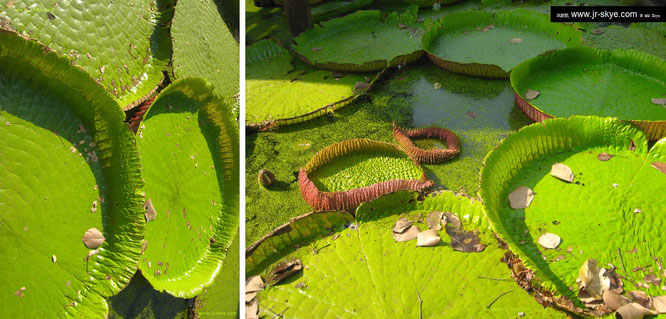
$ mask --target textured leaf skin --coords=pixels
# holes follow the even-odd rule
[[[124,110],[137,105],[151,95],[162,80],[166,64],[170,57],[171,49],[169,45],[163,45],[166,30],[156,22],[160,17],[155,0],[113,1],[109,0],[87,1],[55,1],[45,0],[31,1],[15,0],[13,7],[0,10],[0,19],[7,17],[13,29],[31,37],[70,59],[72,64],[81,66],[85,70],[114,97]]]
[[[199,318],[237,318],[239,309],[239,266],[239,233],[237,232],[233,242],[229,249],[222,269],[211,286],[205,288],[201,294],[196,299],[195,307],[196,313]]]
[[[262,130],[302,122],[337,110],[352,102],[359,96],[370,89],[382,73],[348,74],[336,79],[329,71],[316,70],[292,59],[291,54],[274,41],[270,40],[262,40],[247,48],[246,55],[246,123],[251,129]],[[358,92],[354,92],[354,87],[357,82],[366,82],[365,78],[370,79],[370,87]]]
[[[474,76],[496,78],[508,78],[512,69],[522,61],[555,49],[563,48],[567,46],[581,44],[582,33],[570,26],[557,23],[551,23],[549,16],[526,10],[514,10],[497,12],[471,11],[449,14],[439,22],[434,22],[423,37],[423,46],[429,58],[440,67],[451,72]],[[508,42],[510,34],[522,37],[529,37],[529,41],[519,44],[512,44]],[[477,30],[490,25],[496,26],[488,32]]]
[[[523,112],[534,121],[542,121],[547,118],[580,115],[610,116],[631,121],[645,132],[652,142],[666,136],[666,108],[652,104],[651,99],[662,95],[666,81],[666,60],[635,50],[619,50],[609,51],[580,46],[557,51],[549,55],[534,58],[518,65],[511,76],[511,82],[516,94],[516,101]],[[528,89],[539,89],[541,93],[538,99],[527,101],[523,94]]]
[[[0,181],[0,204],[3,222],[0,231],[0,252],[4,257],[0,269],[0,286],[5,288],[0,296],[4,316],[10,318],[31,317],[103,317],[107,310],[105,298],[115,294],[128,284],[138,262],[144,228],[139,161],[132,134],[123,122],[124,114],[112,97],[80,68],[72,67],[69,61],[36,42],[27,40],[12,32],[0,30],[0,116],[3,124],[0,130]],[[89,250],[81,241],[82,235],[93,226],[103,232],[106,241],[95,255],[85,262]],[[99,160],[86,162],[87,153],[94,150]],[[21,287],[26,287],[22,299],[13,294]],[[91,212],[92,202],[98,200],[97,212]],[[57,256],[57,262],[53,264],[52,255]]]
[[[460,151],[460,142],[457,136],[452,132],[444,128],[432,127],[425,128],[404,130],[399,127],[394,123],[393,130],[394,139],[401,145],[405,152],[422,164],[434,164],[443,162],[456,156]],[[425,150],[418,147],[412,142],[411,138],[419,138],[417,137],[428,138],[436,138],[446,142],[448,149]]]
[[[346,72],[365,72],[381,70],[388,66],[393,67],[418,60],[423,54],[420,42],[424,26],[416,22],[417,18],[415,13],[409,11],[399,14],[395,12],[391,14],[382,21],[379,11],[369,10],[356,12],[343,17],[330,20],[305,31],[294,40],[297,44],[293,48],[296,54],[307,64],[318,68]],[[408,27],[403,29],[399,27],[399,23]],[[313,48],[322,48],[314,51]]]
[[[302,196],[309,205],[318,210],[341,210],[352,211],[361,203],[375,199],[382,195],[401,190],[422,190],[432,187],[433,182],[427,179],[420,165],[392,144],[364,139],[354,139],[333,144],[318,152],[299,173],[299,184]],[[360,165],[367,159],[377,158],[381,159],[383,157],[399,161],[389,162],[390,167],[373,167],[374,172],[368,170],[361,166],[351,170],[369,177],[370,181],[376,173],[375,184],[368,181],[362,184],[354,184],[349,190],[348,185],[355,183],[354,177],[341,175],[336,168],[345,168],[355,164]],[[332,169],[322,172],[322,167],[332,165]],[[347,157],[356,155],[367,156],[367,158],[359,157]],[[332,176],[330,171],[335,171]]]
[[[356,212],[356,220],[347,212],[324,212],[310,213],[295,219],[267,235],[247,250],[247,276],[264,273],[278,262],[290,258],[300,258],[305,266],[303,271],[280,284],[266,288],[258,293],[261,314],[270,316],[270,308],[279,311],[286,310],[283,316],[293,318],[419,318],[465,318],[469,317],[498,318],[512,317],[522,311],[540,318],[563,318],[567,316],[549,308],[545,309],[514,283],[479,279],[478,276],[508,278],[510,273],[506,266],[498,262],[503,252],[497,245],[483,217],[480,202],[447,191],[433,194],[420,201],[416,199],[417,194],[412,192],[398,192],[361,205]],[[454,251],[448,244],[448,236],[442,229],[440,233],[444,242],[434,247],[415,247],[415,241],[396,243],[392,236],[392,227],[401,216],[415,218],[419,214],[427,215],[431,210],[450,211],[460,216],[466,229],[480,229],[482,240],[490,245],[483,253],[465,253]],[[498,295],[509,290],[514,290],[500,299],[490,308],[485,307]],[[297,283],[304,283],[305,288],[296,288]],[[344,227],[352,222],[359,227]],[[420,308],[419,297],[424,301]],[[316,255],[311,252],[321,248]],[[335,240],[331,234],[339,234]]]
[[[231,30],[235,26],[227,26],[219,13],[225,11],[224,6],[219,6],[212,0],[195,1],[181,1],[177,3],[171,29],[171,33],[173,41],[173,75],[178,79],[186,77],[203,77],[215,87],[215,91],[229,104],[234,106],[234,112],[237,112],[237,95],[239,88],[239,45]]]
[[[486,214],[496,232],[523,261],[546,290],[575,299],[577,271],[586,259],[597,258],[599,265],[614,264],[624,276],[622,263],[629,272],[628,277],[636,276],[630,271],[637,266],[656,265],[652,257],[665,255],[666,247],[660,237],[660,226],[665,222],[666,214],[663,196],[655,196],[666,186],[666,182],[661,173],[650,167],[650,162],[664,157],[664,141],[657,142],[648,155],[647,137],[633,125],[615,119],[577,116],[566,119],[552,119],[525,127],[507,138],[486,157],[481,174],[481,196]],[[529,185],[536,194],[530,206],[523,210],[511,210],[506,199],[508,193],[519,185]],[[548,231],[562,237],[561,249],[573,248],[571,254],[564,254],[566,258],[558,261],[561,251],[543,249],[537,245],[537,238]],[[562,162],[576,172],[574,183],[565,183],[548,175],[553,162]],[[618,155],[607,161],[599,161],[596,156],[601,152]],[[659,294],[659,287],[651,286],[647,289],[639,288],[650,294]],[[635,213],[635,208],[640,208],[643,213]],[[623,254],[621,262],[618,250]],[[636,247],[638,252],[630,253]]]
[[[138,268],[155,289],[183,298],[194,297],[211,284],[220,270],[227,251],[238,228],[238,176],[239,172],[238,129],[230,107],[214,93],[214,89],[205,80],[198,78],[186,78],[174,82],[161,93],[148,111],[138,133],[137,144],[141,155],[143,177],[146,181],[146,196],[151,199],[158,217],[146,225],[146,236],[147,246]]]

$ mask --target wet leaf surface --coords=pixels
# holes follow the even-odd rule
[[[534,197],[535,193],[529,188],[525,186],[521,185],[508,195],[509,202],[511,208],[516,209],[523,209],[529,207]]]

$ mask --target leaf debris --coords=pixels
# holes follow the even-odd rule
[[[533,199],[535,194],[533,190],[523,185],[521,185],[508,195],[509,204],[512,209],[523,209],[529,207]]]
[[[574,176],[573,172],[572,171],[567,165],[560,163],[556,163],[552,165],[552,166],[550,174],[554,177],[566,182],[570,182],[569,183],[573,182]]]
[[[509,42],[513,44],[518,44],[523,42],[524,40],[521,38],[519,38],[513,37],[509,39]]]
[[[540,94],[540,91],[528,89],[525,94],[525,95],[526,100],[533,100],[537,98]]]
[[[446,219],[442,211],[434,211],[430,213],[426,219],[426,222],[429,228],[434,230],[437,231],[442,229],[442,225],[446,225]]]
[[[656,169],[662,173],[666,174],[666,163],[657,161],[651,163],[651,166]]]
[[[270,286],[276,284],[294,274],[302,269],[303,265],[301,260],[297,258],[289,259],[289,260],[278,263],[269,273],[267,277],[267,282]]]
[[[546,233],[541,235],[538,239],[538,243],[542,246],[548,249],[553,249],[557,248],[560,244],[561,243],[561,239],[558,235],[550,233]]]
[[[610,153],[602,152],[598,154],[597,159],[601,161],[607,161],[611,159],[614,155],[608,154]]]
[[[660,105],[666,105],[666,98],[652,98],[651,101],[653,104]]]
[[[418,233],[417,238],[417,247],[432,247],[438,245],[441,240],[441,238],[435,229],[429,229]]]
[[[99,247],[104,243],[105,239],[102,234],[98,229],[94,228],[91,228],[83,235],[82,240],[86,247],[91,249],[95,249]]]

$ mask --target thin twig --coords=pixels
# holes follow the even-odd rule
[[[418,291],[416,292],[419,302],[419,319],[422,319],[422,300]]]
[[[494,299],[486,308],[489,309],[498,299],[504,295],[509,293],[513,291],[514,290],[510,290],[508,291],[507,291],[501,294]]]
[[[618,247],[617,250],[620,260],[623,271],[624,271],[626,276],[630,278],[631,278],[626,270],[623,260],[620,247],[619,249]]]
[[[312,252],[313,255],[317,255],[321,250],[331,245],[330,243],[328,244],[327,244],[322,247],[317,249],[313,249]]]
[[[477,278],[484,279],[499,281],[508,281],[512,282],[515,280],[511,279],[505,279],[493,278],[481,276],[477,276],[479,277]]]

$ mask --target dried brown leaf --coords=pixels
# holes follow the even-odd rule
[[[556,163],[552,165],[551,172],[550,171],[551,176],[555,177],[561,180],[569,183],[573,182],[574,176],[574,175],[571,169],[567,165],[560,163]]]
[[[356,82],[355,85],[355,89],[354,89],[356,93],[360,93],[369,88],[370,84],[366,82]]]
[[[294,274],[302,269],[303,265],[300,259],[295,258],[289,260],[278,263],[269,273],[267,283],[270,285],[274,285]]]
[[[540,94],[540,91],[528,89],[525,94],[525,95],[526,100],[533,100],[537,98]]]
[[[483,251],[486,247],[486,245],[481,243],[477,232],[466,231],[452,232],[447,232],[451,239],[450,244],[451,248],[457,251],[464,252],[479,252]]]
[[[157,214],[156,213],[155,209],[152,203],[152,201],[149,197],[149,199],[147,199],[144,205],[146,222],[147,221],[151,221],[155,219]]]
[[[436,246],[441,240],[441,238],[437,232],[438,231],[432,230],[434,229],[431,229],[418,233],[417,238],[417,247],[429,247]]]
[[[437,231],[442,229],[442,224],[447,222],[442,211],[434,211],[430,213],[429,212],[428,218],[427,216],[426,222],[429,228]]]
[[[641,319],[645,317],[645,316],[654,315],[655,313],[636,303],[630,303],[620,308],[615,312],[616,318],[623,319]]]
[[[90,248],[91,249],[95,249],[99,247],[104,243],[105,239],[102,234],[98,229],[94,228],[90,228],[84,235],[82,238],[82,240],[86,247]]]
[[[646,308],[651,308],[650,296],[648,296],[645,292],[641,291],[630,291],[629,293],[631,298],[633,302],[637,303],[642,306]]]
[[[666,105],[666,98],[652,98],[651,101],[653,104],[660,105]]]
[[[21,287],[20,289],[15,292],[15,296],[18,296],[19,298],[23,298],[24,294],[23,293],[26,289],[25,287]]]
[[[508,199],[510,204],[510,207],[514,209],[523,209],[529,207],[534,197],[534,192],[529,188],[523,185],[521,185],[508,195]]]
[[[255,292],[259,291],[263,289],[263,281],[261,277],[257,275],[247,278],[246,281],[245,292],[248,293]]]
[[[603,34],[605,31],[605,29],[594,29],[590,31],[592,34],[597,35]]]
[[[597,158],[601,161],[607,161],[611,159],[614,155],[609,154],[605,152],[602,152],[598,154]]]
[[[603,302],[613,311],[615,311],[627,304],[631,303],[631,301],[625,297],[621,295],[610,290],[607,291],[603,293]]]
[[[393,230],[394,233],[402,233],[406,231],[412,224],[412,222],[406,218],[404,217],[396,221]]]
[[[403,24],[399,23],[398,25],[400,29],[404,29],[408,27],[407,26]]]
[[[550,233],[546,233],[541,235],[538,239],[538,243],[542,246],[548,249],[553,249],[557,248],[560,244],[561,243],[561,239],[558,235]]]
[[[456,214],[454,214],[450,212],[445,212],[443,213],[446,218],[446,222],[445,226],[447,234],[451,231],[459,232],[462,228],[462,224],[461,221]]]
[[[405,242],[410,241],[416,238],[420,232],[420,230],[417,226],[413,225],[411,225],[407,230],[402,233],[393,233],[393,237],[396,242]]]
[[[644,277],[644,281],[655,286],[659,286],[661,283],[661,279],[656,276],[657,275],[651,274],[646,274]]]
[[[597,267],[597,263],[595,259],[589,259],[583,263],[579,271],[579,280],[582,291],[588,295],[590,299],[597,300],[602,299],[603,293],[610,288],[610,279],[604,276],[605,269]],[[583,300],[586,296],[581,297],[581,291],[579,291],[579,299]]]
[[[324,48],[320,47],[314,47],[310,49],[313,51],[320,51]]]
[[[656,169],[662,173],[666,174],[666,163],[657,161],[651,163],[651,166]]]
[[[662,314],[666,313],[666,296],[655,296],[657,297],[652,297],[654,311],[658,313],[658,314]]]
[[[251,303],[246,303],[246,311],[245,309],[246,314],[245,318],[248,319],[258,319],[259,317],[259,311],[258,302],[256,299],[252,299]]]
[[[513,37],[509,39],[509,42],[513,44],[518,44],[523,42],[523,40],[524,39],[520,38]]]

